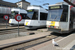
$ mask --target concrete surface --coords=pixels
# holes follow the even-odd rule
[[[24,36],[28,36],[28,32],[19,32],[19,35],[21,36],[18,36],[18,33],[6,34],[0,35],[0,41],[3,40],[14,38],[20,37]]]
[[[4,27],[2,28],[0,28],[0,30],[4,30],[11,29],[15,29],[19,27],[6,27],[8,28]],[[20,26],[19,28],[26,28],[24,26]]]
[[[72,34],[68,36],[61,39],[55,39],[55,41],[60,45],[58,46],[53,46],[52,41],[49,41],[39,45],[26,49],[27,50],[72,50],[70,49],[75,50],[75,33],[73,34]]]
[[[62,49],[65,50],[63,49],[67,50],[65,49],[70,50],[75,50],[75,40],[72,41],[72,42],[67,45],[67,46]]]
[[[40,34],[30,35],[31,36],[26,36],[15,38],[5,40],[1,40],[0,43],[0,48],[5,47],[7,46],[16,44],[28,41],[42,37],[50,35],[50,32],[37,32]]]
[[[38,29],[38,31],[43,32],[47,32],[49,30],[46,28],[42,29]]]

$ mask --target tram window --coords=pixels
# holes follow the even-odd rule
[[[38,20],[38,13],[36,12],[28,12],[26,18],[27,19]]]
[[[68,20],[68,12],[63,11],[60,21],[63,22],[67,22]]]
[[[60,21],[63,22],[67,22],[68,20],[68,6],[67,5],[63,5],[63,11]]]
[[[72,10],[71,12],[70,15],[70,21],[73,22],[74,21],[75,23],[75,14]]]
[[[18,13],[19,12],[12,11],[11,14],[11,18],[10,16],[11,19],[15,19],[15,17]]]
[[[47,20],[47,13],[40,13],[40,20]]]
[[[34,20],[38,20],[38,13],[36,12],[34,12],[32,19]]]
[[[22,16],[22,19],[26,19],[26,14],[22,13],[19,14]]]

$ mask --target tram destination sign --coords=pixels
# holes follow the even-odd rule
[[[32,12],[34,10],[27,10],[28,12]]]
[[[39,10],[32,9],[31,10],[27,10],[27,12],[37,12]]]
[[[62,7],[60,6],[50,6],[49,9],[60,9]]]

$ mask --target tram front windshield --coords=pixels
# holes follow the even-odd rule
[[[15,16],[19,13],[15,11],[16,12],[12,11],[11,13],[11,17],[9,18],[14,19],[15,19]]]
[[[26,19],[28,19],[37,20],[38,18],[38,13],[33,11],[29,12],[28,11]]]
[[[50,21],[60,21],[60,19],[62,15],[63,9],[52,9],[54,10],[49,10],[48,16],[47,20]]]

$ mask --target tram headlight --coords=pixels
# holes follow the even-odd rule
[[[8,22],[11,23],[11,20]]]
[[[26,22],[26,25],[28,25],[28,22]]]
[[[56,26],[53,27],[56,28]]]
[[[49,25],[49,27],[50,27],[50,26]]]
[[[59,28],[57,25],[56,28]]]

